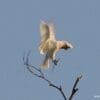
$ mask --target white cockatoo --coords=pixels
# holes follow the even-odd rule
[[[60,50],[61,49],[65,49],[66,50],[70,48],[73,48],[72,44],[67,41],[57,41],[55,37],[55,33],[54,24],[52,23],[47,23],[43,21],[41,21],[40,26],[41,40],[41,42],[39,46],[40,54],[44,55],[45,53],[45,57],[44,60],[42,64],[42,67],[45,69],[49,68],[49,60],[54,61],[55,61],[55,56],[56,52]]]

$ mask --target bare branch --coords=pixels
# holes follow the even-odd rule
[[[82,77],[82,75],[78,77],[77,78],[73,86],[71,94],[69,98],[69,100],[72,100],[73,97],[78,90],[78,88],[76,87]]]
[[[63,91],[61,86],[57,86],[51,82],[51,81],[46,78],[41,69],[36,68],[36,67],[29,64],[29,58],[28,60],[29,54],[28,52],[26,59],[26,62],[24,57],[23,56],[24,60],[23,58],[24,64],[25,66],[26,64],[26,67],[31,74],[37,76],[35,77],[41,78],[41,79],[46,81],[49,85],[50,86],[57,89],[61,94],[63,96],[64,100],[67,100],[67,98],[64,93],[64,91]],[[37,72],[37,73],[36,74],[36,72]]]
[[[30,51],[29,51],[26,56],[26,60],[25,57],[25,53],[23,59],[24,64],[30,73],[35,76],[47,82],[49,86],[50,86],[58,90],[61,94],[64,100],[67,100],[67,98],[62,88],[62,86],[58,86],[56,85],[48,79],[46,77],[40,68],[38,68],[29,64],[29,59]],[[73,86],[71,94],[68,100],[72,100],[73,97],[78,90],[78,88],[76,88],[77,85],[82,77],[82,74],[79,78],[78,76]],[[57,64],[59,60],[59,59],[55,61],[54,64],[54,65],[58,65]]]

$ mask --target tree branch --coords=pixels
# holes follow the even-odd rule
[[[73,86],[71,94],[69,98],[69,100],[72,100],[73,97],[78,90],[78,88],[76,88],[77,85],[82,77],[82,75],[78,77],[77,78]]]
[[[25,58],[25,54],[24,53],[23,60],[24,64],[30,73],[35,76],[47,82],[49,86],[50,86],[58,90],[61,94],[64,99],[65,100],[67,100],[67,98],[62,88],[62,86],[58,86],[56,85],[48,79],[46,77],[40,68],[38,68],[29,64],[29,59],[30,51],[29,51],[26,56],[26,60]],[[82,77],[81,75],[79,78],[78,76],[73,86],[71,94],[68,100],[72,100],[73,97],[78,90],[78,88],[76,88],[77,85],[79,81]],[[58,63],[58,62],[59,61],[55,62]]]
[[[63,91],[61,86],[56,86],[54,83],[47,79],[41,69],[37,68],[36,67],[29,64],[29,58],[28,58],[30,53],[31,52],[29,52],[26,57],[26,61],[25,59],[25,55],[23,58],[24,64],[28,70],[32,75],[34,75],[39,78],[47,82],[49,85],[50,86],[57,89],[61,94],[63,96],[64,100],[68,100],[67,99]]]

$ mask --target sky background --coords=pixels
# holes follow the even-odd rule
[[[63,88],[68,98],[74,82],[77,76],[81,74],[83,75],[83,79],[78,84],[79,90],[73,100],[99,100],[100,98],[94,98],[95,95],[100,95],[100,0],[0,0],[0,100],[63,100],[61,95],[55,88],[49,87],[47,83],[31,75],[23,64],[22,58],[24,53],[29,51],[27,50],[31,50],[31,54],[30,58],[31,64],[37,66],[35,67],[40,67],[41,62],[42,64],[43,56],[39,52],[38,47],[40,40],[39,24],[41,19],[47,21],[51,21],[55,23],[56,29],[56,36],[58,40],[67,40],[71,42],[75,47],[71,50],[66,51],[62,50],[57,54],[57,58],[61,58],[59,64],[52,73],[51,69],[44,72],[50,80],[54,82],[57,86],[62,85]]]

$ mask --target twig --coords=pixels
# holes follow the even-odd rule
[[[72,100],[73,97],[78,90],[78,88],[76,87],[82,77],[82,75],[78,77],[77,78],[73,86],[71,94],[69,98],[69,100]]]

